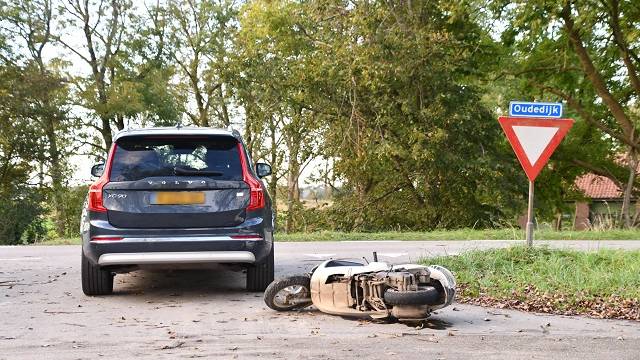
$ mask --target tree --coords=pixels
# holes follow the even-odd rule
[[[186,98],[175,86],[176,67],[173,63],[168,44],[168,12],[157,0],[155,5],[145,6],[144,12],[133,14],[131,25],[133,29],[131,36],[123,40],[123,50],[118,56],[115,83],[124,84],[119,87],[136,89],[130,96],[121,96],[128,91],[114,91],[114,99],[110,104],[113,113],[122,120],[138,121],[136,125],[147,126],[168,126],[177,124],[183,115]],[[137,106],[132,106],[131,102],[137,103]]]
[[[306,32],[318,44],[322,44],[324,57],[315,88],[331,106],[320,106],[328,123],[324,138],[327,153],[335,159],[334,173],[344,182],[335,205],[337,226],[347,230],[403,228],[424,229],[481,226],[490,226],[502,219],[510,217],[522,205],[522,193],[514,185],[520,176],[513,165],[504,161],[509,156],[494,114],[481,99],[478,79],[482,79],[497,51],[494,42],[470,17],[467,8],[459,4],[414,2],[406,3],[357,1],[346,7],[336,3],[316,6],[318,30]]]
[[[317,55],[317,49],[304,32],[311,19],[304,14],[305,8],[303,4],[287,1],[256,1],[243,7],[240,18],[240,32],[237,38],[239,58],[237,62],[239,103],[244,107],[248,129],[251,139],[268,139],[269,143],[266,152],[276,171],[271,180],[270,189],[275,197],[278,178],[287,176],[287,208],[285,229],[288,233],[294,230],[300,202],[299,178],[304,169],[316,155],[320,137],[318,131],[320,124],[318,113],[312,107],[318,94],[313,88],[315,65],[312,58]],[[280,166],[286,164],[286,170],[281,171]]]
[[[77,56],[88,68],[86,74],[76,75],[74,84],[80,99],[79,105],[88,110],[99,122],[88,121],[84,124],[88,129],[97,130],[101,135],[103,144],[87,143],[102,154],[111,146],[113,129],[121,130],[125,128],[127,121],[136,119],[145,122],[160,123],[175,122],[180,115],[181,108],[178,104],[181,98],[171,84],[173,70],[166,62],[166,17],[164,12],[158,5],[148,8],[146,14],[138,15],[136,9],[130,0],[93,1],[89,0],[66,0],[61,8],[61,24],[68,32],[55,35],[56,41],[69,51]],[[70,43],[68,33],[79,29],[83,35],[83,45]]]
[[[42,193],[37,180],[38,162],[43,156],[44,149],[40,146],[41,132],[38,122],[33,120],[41,117],[40,108],[30,106],[37,101],[32,95],[38,93],[37,83],[30,81],[25,69],[8,60],[15,60],[11,51],[6,49],[0,49],[3,59],[0,63],[0,242],[7,244],[17,244],[23,242],[23,236],[30,228],[32,233],[28,241],[32,242],[43,235],[44,231],[41,216],[44,212]]]
[[[110,110],[109,102],[114,94],[122,97],[127,95],[121,92],[129,90],[125,86],[119,87],[113,81],[115,77],[117,56],[121,50],[123,40],[127,35],[127,23],[131,16],[132,4],[130,0],[116,0],[95,2],[88,0],[65,0],[60,8],[61,18],[61,26],[67,32],[55,35],[56,41],[69,51],[76,55],[79,59],[89,67],[89,75],[85,77],[80,76],[75,83],[81,99],[80,105],[91,111],[99,120],[97,124],[90,122],[85,123],[87,127],[98,131],[102,137],[104,144],[89,144],[104,151],[110,147],[112,142],[112,124],[116,125],[118,129],[124,128],[124,123],[120,121],[116,122],[116,118]],[[68,42],[70,31],[78,31],[82,33],[84,38],[81,46]],[[114,86],[117,90],[113,91]]]
[[[198,126],[217,126],[226,127],[231,124],[231,116],[229,106],[231,88],[228,84],[228,57],[227,50],[233,40],[235,29],[233,21],[237,10],[233,1],[223,0],[182,0],[169,3],[168,10],[170,21],[169,28],[170,54],[180,70],[181,80],[181,87],[189,94],[188,101],[192,101],[195,105],[195,111],[187,108],[185,112],[192,123]]]
[[[41,155],[37,160],[40,165],[40,187],[44,186],[44,179],[47,175],[51,180],[49,193],[57,230],[59,234],[65,234],[64,211],[64,195],[65,179],[69,172],[67,160],[70,154],[71,139],[63,135],[75,130],[75,124],[68,118],[68,90],[66,82],[56,67],[58,60],[54,59],[48,64],[44,57],[44,52],[53,45],[51,28],[54,18],[52,2],[48,0],[38,1],[22,0],[9,5],[2,6],[0,16],[8,25],[5,29],[16,41],[14,45],[18,51],[25,54],[13,62],[15,67],[21,62],[22,78],[30,88],[29,99],[33,110],[31,119],[38,130],[35,135],[39,139],[38,145],[43,151],[35,152]]]
[[[497,2],[495,11],[503,18],[511,19],[502,37],[505,44],[512,47],[515,61],[513,66],[505,72],[515,77],[526,92],[563,100],[578,119],[578,132],[572,131],[571,138],[578,134],[584,137],[577,140],[582,146],[573,148],[571,152],[561,152],[560,157],[568,164],[610,179],[624,191],[620,225],[628,227],[634,225],[631,213],[631,198],[636,193],[638,161],[640,141],[637,135],[638,119],[637,99],[640,95],[640,81],[638,52],[640,45],[637,29],[637,20],[640,15],[640,8],[633,2],[613,0],[591,1],[557,1],[537,0],[511,3]]]

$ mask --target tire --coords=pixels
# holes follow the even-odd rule
[[[390,305],[439,305],[441,298],[440,294],[436,288],[432,286],[426,286],[414,291],[398,291],[394,289],[388,289],[384,294],[384,301]]]
[[[246,286],[248,291],[257,292],[263,292],[274,279],[274,253],[273,246],[267,258],[260,263],[254,265],[247,268],[247,280]]]
[[[270,308],[277,311],[285,311],[302,308],[311,305],[311,301],[304,303],[293,304],[286,306],[276,303],[276,295],[282,290],[291,286],[301,286],[306,288],[306,292],[310,297],[310,277],[305,275],[300,276],[292,276],[274,281],[269,285],[265,291],[264,298],[265,304]]]
[[[81,268],[82,286],[83,293],[88,296],[105,295],[113,294],[113,273],[107,270],[101,269],[99,265],[94,265],[82,252]]]

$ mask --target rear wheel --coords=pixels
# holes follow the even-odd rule
[[[286,311],[305,307],[311,305],[310,280],[310,276],[291,276],[286,278],[280,279],[273,282],[269,285],[265,291],[264,298],[266,305],[272,309],[279,311]]]
[[[107,270],[102,269],[101,267],[93,263],[82,253],[81,267],[82,287],[84,294],[89,296],[100,295],[108,295],[113,293],[113,273]]]
[[[251,291],[260,292],[265,290],[274,279],[274,252],[273,246],[268,256],[260,263],[254,265],[247,268],[247,290]]]
[[[432,286],[426,286],[414,291],[398,291],[394,289],[388,289],[384,294],[384,301],[390,305],[436,305],[440,303],[441,296],[438,290]]]

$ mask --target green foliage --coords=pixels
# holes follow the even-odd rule
[[[579,120],[537,181],[536,201],[538,218],[547,219],[564,210],[566,200],[580,197],[573,187],[575,177],[588,171],[609,177],[622,186],[631,179],[619,155],[627,152],[627,163],[637,160],[638,87],[630,81],[638,64],[638,9],[627,2],[482,1],[384,1],[200,0],[138,5],[135,1],[88,2],[86,7],[69,4],[57,8],[48,1],[21,0],[0,5],[0,114],[1,118],[0,151],[0,195],[12,202],[25,196],[24,185],[37,190],[42,205],[24,208],[24,213],[34,214],[35,224],[14,227],[35,234],[53,223],[48,232],[63,236],[75,235],[84,189],[69,187],[70,156],[88,152],[101,158],[115,130],[131,126],[172,125],[179,121],[199,126],[241,125],[251,157],[272,163],[274,175],[266,181],[278,210],[278,228],[289,232],[328,229],[344,231],[422,230],[511,226],[524,209],[527,182],[496,120],[509,100],[563,100],[568,104],[567,115]],[[309,209],[300,200],[300,176],[321,161],[324,168],[313,169],[313,176],[332,192],[330,205]],[[622,107],[617,114],[586,70],[566,27],[566,6],[584,45],[613,100]],[[499,18],[504,31],[494,30],[493,18]],[[61,52],[65,57],[44,61]],[[81,44],[68,43],[72,37]]]
[[[39,134],[41,129],[33,119],[39,115],[40,109],[36,106],[32,106],[37,100],[38,88],[32,88],[35,84],[30,81],[28,69],[9,64],[1,64],[0,70],[0,243],[15,244],[26,242],[32,242],[42,237],[45,231],[40,222],[44,210],[41,204],[43,194],[32,181],[32,174],[36,170],[34,163],[43,157],[42,149],[39,145],[39,137],[34,134]]]
[[[233,70],[229,64],[230,52],[233,42],[235,33],[237,5],[231,0],[205,1],[191,1],[181,0],[170,2],[164,11],[166,11],[165,17],[167,34],[166,38],[167,52],[171,62],[177,68],[179,82],[178,89],[191,95],[185,100],[192,103],[184,105],[184,114],[194,126],[228,127],[231,123],[230,99],[233,95],[233,90],[229,85]]]
[[[8,188],[4,185],[0,191],[0,244],[23,244],[36,242],[45,238],[46,233],[43,218],[46,209],[42,206],[43,196],[38,190],[28,186],[16,184],[11,184],[15,186]]]
[[[83,186],[65,187],[57,197],[63,199],[64,199],[61,209],[60,217],[59,221],[63,223],[62,229],[63,229],[62,233],[56,233],[56,237],[71,237],[79,235],[79,221],[84,203],[86,199],[88,191],[88,186],[84,185]]]
[[[546,210],[546,215],[561,210],[563,198],[576,196],[572,187],[575,176],[588,172],[607,177],[625,191],[626,202],[638,192],[627,185],[630,180],[636,187],[640,185],[635,177],[638,153],[637,131],[640,120],[637,103],[640,94],[639,65],[640,37],[636,26],[640,9],[634,1],[564,1],[534,0],[530,1],[492,1],[488,7],[498,19],[509,19],[501,36],[506,49],[503,67],[496,76],[502,90],[504,108],[509,99],[548,101],[561,101],[565,103],[565,116],[575,118],[577,122],[553,157],[551,166],[554,171],[543,172],[537,183],[541,196],[537,199],[539,207]],[[629,215],[627,203],[625,218]],[[630,225],[629,219],[624,220]]]
[[[426,229],[480,226],[491,226],[503,219],[509,219],[522,204],[522,196],[517,185],[525,183],[510,158],[494,114],[481,99],[477,79],[483,77],[497,48],[485,32],[472,22],[465,6],[454,6],[446,2],[406,4],[355,2],[351,8],[311,6],[306,12],[317,19],[330,18],[332,23],[314,28],[312,37],[319,46],[315,57],[318,67],[315,87],[325,101],[317,106],[328,112],[324,135],[326,156],[335,158],[334,172],[344,183],[334,205],[336,229]]]
[[[120,65],[117,75],[117,86],[123,90],[113,89],[113,102],[121,109],[113,114],[119,114],[134,120],[140,120],[141,124],[160,126],[175,125],[180,119],[184,111],[186,98],[173,84],[176,73],[175,65],[167,51],[167,10],[159,6],[150,6],[141,14],[132,15],[132,35],[124,40],[124,50],[117,59]]]

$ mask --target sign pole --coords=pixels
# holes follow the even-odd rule
[[[533,246],[533,233],[534,229],[533,218],[533,213],[534,191],[534,182],[529,180],[529,186],[528,209],[527,213],[526,236],[526,240],[528,248]]]

